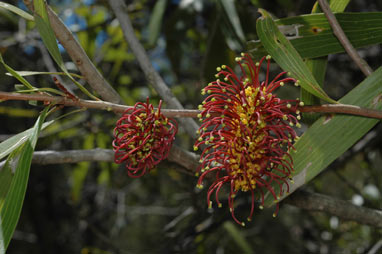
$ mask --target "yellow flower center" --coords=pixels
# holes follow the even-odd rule
[[[231,154],[229,162],[231,166],[231,170],[230,174],[234,179],[234,185],[235,191],[240,190],[244,192],[256,188],[256,178],[259,174],[261,169],[259,162],[264,155],[265,151],[259,145],[266,135],[260,131],[267,125],[263,120],[264,118],[260,111],[260,119],[254,115],[256,108],[266,99],[262,96],[265,91],[262,91],[261,96],[256,97],[260,92],[260,88],[247,87],[245,90],[245,96],[246,102],[241,104],[235,103],[234,107],[241,120],[234,118],[233,123],[234,127],[232,131],[236,138],[236,140],[230,144],[231,148],[229,151]],[[239,95],[236,97],[240,99]],[[246,126],[244,129],[242,125]]]

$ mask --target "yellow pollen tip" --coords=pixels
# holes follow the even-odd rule
[[[299,120],[301,120],[301,116],[299,115],[298,114],[296,118]]]
[[[194,176],[199,177],[199,173],[198,172],[194,174],[196,175]]]
[[[245,227],[245,223],[243,222],[242,221],[241,226]]]
[[[194,151],[197,151],[199,149],[197,148],[199,147],[195,146],[193,147]]]
[[[261,204],[259,207],[260,210],[263,210],[264,208]]]
[[[236,57],[235,60],[236,62],[240,62],[242,59],[240,57]]]
[[[304,102],[301,101],[299,104],[299,106],[302,106],[300,107],[304,106]]]
[[[255,65],[257,67],[259,67],[260,63],[258,62],[256,62]]]
[[[218,78],[219,76],[219,74],[215,74],[215,78]]]
[[[212,201],[210,201],[208,207],[210,210],[212,207]]]
[[[297,128],[301,128],[301,124],[299,123],[297,123],[296,126]]]
[[[226,65],[222,65],[221,67],[222,69],[226,69]]]
[[[267,55],[266,58],[266,60],[270,60],[272,57],[269,55]]]
[[[275,218],[277,216],[276,213],[273,213],[272,217],[273,216]]]
[[[241,55],[243,58],[245,55],[245,53],[242,52]]]
[[[219,73],[221,71],[221,67],[217,67],[216,69]]]
[[[288,103],[287,106],[287,108],[291,108],[291,104]]]
[[[250,222],[252,219],[248,217],[247,220]]]
[[[222,206],[222,204],[220,202],[218,205],[218,208],[221,208]]]
[[[284,82],[280,82],[280,86],[284,86]]]

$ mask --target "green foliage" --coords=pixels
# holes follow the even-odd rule
[[[280,66],[282,68],[286,71],[290,72],[290,76],[294,77],[300,86],[309,92],[331,103],[336,103],[335,101],[328,97],[309,70],[301,57],[292,45],[278,29],[271,17],[265,10],[261,10],[262,16],[257,22],[257,30],[259,37],[267,51]]]
[[[296,152],[292,152],[294,164],[294,184],[292,185],[293,191],[311,180],[322,171],[326,169],[328,165],[340,156],[379,122],[379,120],[361,117],[338,115],[332,116],[323,116],[312,125],[300,138],[295,144]],[[382,69],[380,68],[371,75],[349,93],[339,100],[340,103],[381,110],[382,106],[380,102],[382,89],[380,85],[380,81],[382,77]],[[273,198],[269,196],[266,203],[269,205],[273,203]],[[283,198],[290,194],[286,192]]]
[[[0,252],[1,254],[5,253],[17,224],[21,211],[27,186],[32,157],[37,140],[48,110],[48,106],[41,114],[35,125],[30,131],[28,136],[26,136],[26,140],[19,146],[15,153],[12,153],[6,163],[5,173],[6,177],[0,178],[0,185],[4,185],[10,188],[6,191],[2,190],[2,196],[6,198],[1,202],[0,207]],[[10,176],[10,168],[6,169],[10,167],[14,166],[14,170],[15,172],[13,177]],[[10,184],[9,184],[8,180],[12,180]]]
[[[285,35],[289,35],[290,42],[301,56],[303,58],[314,58],[344,52],[344,49],[333,33],[329,23],[323,13],[317,13],[275,20],[275,24],[281,29]],[[355,48],[359,48],[374,45],[382,42],[382,38],[381,34],[382,28],[382,12],[374,12],[370,13],[335,13],[337,19],[351,43]],[[256,57],[264,55],[266,51],[260,41],[250,42],[249,48],[252,54]]]
[[[15,13],[16,14],[28,20],[32,21],[34,20],[33,16],[26,12],[10,4],[2,2],[0,2],[0,7],[1,7]]]

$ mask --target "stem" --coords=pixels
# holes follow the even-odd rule
[[[365,76],[369,76],[373,72],[369,65],[360,57],[356,50],[350,42],[341,27],[336,18],[332,12],[326,0],[318,0],[319,3],[321,8],[325,14],[333,30],[334,35],[336,36],[348,54],[357,65],[360,69],[365,75]]]
[[[135,56],[148,81],[158,93],[161,97],[167,104],[169,107],[180,110],[184,109],[182,105],[169,88],[165,82],[159,74],[154,68],[144,48],[135,35],[135,32],[126,9],[125,1],[119,0],[109,0],[109,3],[116,16],[116,17],[120,24],[124,37]],[[184,119],[180,121],[180,123],[190,136],[196,138],[196,131],[198,128],[198,124],[192,119]]]
[[[122,103],[122,99],[119,95],[114,89],[106,80],[97,69],[85,52],[73,34],[66,26],[51,8],[47,4],[47,11],[49,19],[50,24],[57,38],[61,44],[66,50],[73,62],[81,73],[84,78],[93,89],[105,100],[110,101],[116,103]],[[24,0],[25,5],[33,12],[33,4],[32,0]]]
[[[83,108],[89,108],[110,111],[117,113],[121,113],[134,106],[128,106],[102,101],[83,100],[81,99],[76,100],[66,97],[45,95],[43,94],[24,94],[18,93],[0,92],[0,100],[4,101],[9,100],[41,101],[50,104],[54,104],[66,106],[71,106]],[[358,106],[342,104],[325,104],[323,105],[298,107],[301,112],[308,113],[306,112],[317,113],[337,113],[371,118],[382,119],[382,111],[365,108],[362,108]],[[202,111],[191,109],[160,109],[164,116],[178,118],[197,118],[197,115]]]

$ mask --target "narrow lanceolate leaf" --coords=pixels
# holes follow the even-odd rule
[[[35,12],[34,15],[35,23],[43,41],[49,52],[57,64],[61,69],[72,81],[82,92],[91,98],[98,100],[98,98],[91,94],[85,87],[75,80],[71,74],[70,74],[66,68],[58,47],[57,41],[53,30],[51,27],[46,8],[45,1],[41,0],[35,0],[34,3]]]
[[[17,134],[11,137],[0,143],[0,160],[2,159],[23,144],[29,138],[31,134],[34,129],[32,128],[31,128],[23,132]],[[43,124],[42,129],[46,128],[47,127],[55,121],[50,121],[48,122]]]
[[[370,130],[375,125],[379,122],[379,120],[355,116],[339,115],[326,115],[317,120],[301,137],[295,145],[296,152],[292,152],[294,164],[294,184],[291,185],[290,193],[309,181],[321,172],[331,163],[340,156]],[[381,84],[382,76],[382,69],[381,67],[340,100],[339,102],[345,104],[349,104],[371,109],[382,110],[382,88]],[[269,194],[266,200],[266,204],[269,205],[273,203],[273,198]],[[289,194],[285,193],[281,198],[284,198]]]
[[[34,89],[34,87],[24,78],[18,74],[18,73],[5,63],[2,57],[1,52],[0,54],[0,61],[6,69],[11,75],[17,79],[29,89]]]
[[[32,128],[29,136],[20,149],[20,152],[15,163],[15,172],[7,194],[0,210],[0,254],[5,253],[13,234],[20,216],[28,181],[33,152],[48,109],[47,107],[41,114],[33,128]]]
[[[325,56],[312,59],[306,59],[305,62],[308,68],[311,72],[317,81],[320,86],[323,87],[326,71],[327,62],[327,58],[328,57]],[[307,105],[316,105],[320,104],[320,100],[316,97],[301,87],[301,100]],[[335,12],[343,12],[350,0],[331,0],[329,4],[332,11]],[[310,125],[319,118],[318,114],[310,114],[304,113],[303,116],[304,122]],[[312,13],[318,13],[322,12],[319,6],[318,2],[316,2],[312,10]]]
[[[25,19],[32,21],[34,21],[34,20],[33,16],[26,12],[14,6],[7,3],[1,2],[0,3],[0,7],[3,8],[4,8],[24,18]]]
[[[167,0],[161,0],[157,1],[153,10],[153,12],[150,18],[149,27],[149,44],[153,46],[156,42],[159,36],[161,30],[163,17],[166,8],[167,2]]]
[[[231,0],[220,0],[221,3],[228,19],[235,32],[235,33],[242,43],[243,42],[245,41],[245,37],[240,21],[238,13],[235,6],[235,1]]]
[[[66,73],[62,72],[46,72],[28,71],[14,71],[21,76],[25,76],[42,75],[66,75]],[[84,77],[75,73],[70,73],[73,77],[82,78]],[[6,73],[6,75],[10,76],[14,76],[10,73]]]
[[[256,26],[258,35],[262,43],[267,51],[279,65],[283,70],[290,72],[291,76],[298,80],[302,88],[322,99],[332,103],[337,103],[329,97],[322,89],[296,50],[285,36],[280,32],[269,14],[265,10],[261,10],[262,16],[257,20],[257,24]]]
[[[275,20],[276,24],[282,33],[289,39],[291,43],[296,49],[302,58],[314,58],[344,52],[343,47],[333,33],[329,23],[324,14],[323,13],[312,14]],[[381,43],[382,41],[382,12],[369,12],[367,13],[335,13],[336,18],[353,46],[357,48],[365,47]],[[267,51],[260,41],[253,41],[248,43],[248,49],[254,57],[259,57],[264,55]]]

